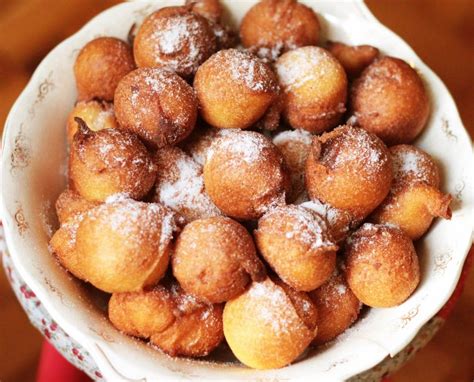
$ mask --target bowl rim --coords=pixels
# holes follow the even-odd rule
[[[104,371],[104,375],[112,376],[116,379],[126,379],[111,363],[101,348],[96,345],[93,340],[70,324],[56,309],[52,302],[48,299],[47,292],[40,286],[36,282],[22,265],[19,259],[20,253],[12,234],[14,226],[6,204],[8,197],[5,193],[4,185],[2,181],[1,204],[1,215],[4,222],[5,238],[13,263],[21,276],[30,287],[34,291],[54,320],[91,354],[92,358],[96,361],[100,369]],[[362,0],[345,0],[345,6],[351,7],[358,15],[394,37],[413,58],[416,62],[417,67],[420,67],[429,82],[436,82],[441,86],[442,90],[454,107],[453,113],[454,121],[462,127],[462,140],[469,142],[472,149],[472,143],[470,137],[465,129],[454,101],[449,91],[437,75],[422,61],[405,41],[377,20]],[[30,80],[13,105],[6,120],[2,143],[3,150],[7,142],[11,142],[13,131],[12,120],[30,89],[32,84],[36,82],[43,69],[60,48],[71,43],[103,15],[115,9],[127,7],[129,3],[125,2],[107,9],[94,17],[77,32],[56,46],[42,61],[36,69]],[[463,264],[472,243],[474,231],[474,208],[471,212],[471,240],[463,247],[462,260],[457,271],[456,280],[459,280]],[[356,375],[374,366],[387,356],[394,355],[383,348],[383,358],[374,360],[370,365],[364,364],[352,375]],[[413,339],[421,328],[429,319],[429,317],[410,331],[405,340],[405,346]],[[2,180],[6,169],[6,151],[2,150]],[[456,282],[449,289],[449,296],[454,290]],[[137,1],[137,3],[150,4],[149,0]],[[471,156],[474,165],[474,152]],[[437,310],[430,316],[432,317],[436,314]],[[309,0],[315,4],[314,0]],[[448,300],[446,298],[443,304]]]

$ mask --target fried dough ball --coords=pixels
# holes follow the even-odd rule
[[[200,106],[201,115],[206,122],[215,127],[222,128],[237,128],[244,129],[250,127],[259,120],[278,97],[279,89],[276,77],[271,68],[250,53],[233,49],[219,51],[207,60],[197,71],[194,81],[194,86]]]
[[[243,45],[256,53],[263,58],[274,60],[281,54],[295,48],[317,44],[320,32],[320,25],[316,14],[312,9],[307,6],[302,4],[295,0],[263,0],[254,5],[246,14],[243,19],[240,28],[240,34]]]
[[[221,215],[221,213],[206,193],[204,187],[202,168],[190,157],[177,147],[167,147],[157,151],[155,158],[155,162],[158,168],[158,173],[153,200],[162,204],[181,215],[188,222],[198,219]]]
[[[287,284],[299,291],[309,291],[317,288],[327,281],[334,271],[336,263],[336,252],[338,248],[334,243],[324,219],[313,211],[300,206],[290,205],[276,208],[265,214],[258,222],[258,228],[254,234],[258,250],[280,278]]]
[[[83,123],[74,138],[71,150],[69,168],[71,178],[75,188],[81,196],[91,201],[104,201],[112,195],[121,193],[126,194],[134,199],[140,199],[145,196],[152,187],[156,178],[156,168],[148,151],[135,134],[124,130],[112,129],[101,130],[97,132],[92,131]]]
[[[264,266],[258,258],[252,238],[245,228],[234,220],[224,217],[212,217],[212,218],[196,220],[186,226],[178,238],[172,261],[173,274],[185,291],[192,294],[202,300],[212,303],[220,303],[236,297],[244,291],[250,280],[262,281],[266,274]]]
[[[339,42],[329,42],[327,48],[339,61],[345,70],[349,78],[353,79],[359,76],[365,68],[371,64],[379,55],[379,50],[373,46],[367,45],[350,46]]]
[[[296,129],[304,129],[314,133],[320,133],[336,126],[339,122],[346,109],[347,89],[347,79],[344,69],[335,57],[323,48],[311,46],[296,49],[288,52],[281,56],[276,63],[276,69],[280,84],[283,89],[284,108],[283,114],[289,124]]]
[[[151,146],[159,148],[169,145],[173,145],[185,139],[191,132],[195,125],[197,117],[197,101],[192,87],[176,74],[156,68],[142,68],[134,71],[125,77],[118,85],[115,100],[115,107],[116,117],[121,127],[133,131]]]
[[[73,215],[63,222],[61,224],[59,228],[52,237],[49,244],[50,251],[54,254],[59,261],[61,265],[65,268],[72,274],[78,278],[84,280],[85,276],[82,270],[79,256],[76,250],[76,240],[78,227],[84,218],[85,213],[78,213]]]
[[[383,57],[366,68],[362,74],[354,83],[351,89],[351,96],[350,103],[355,122],[359,126],[379,136],[386,144],[391,145],[412,142],[421,132],[425,126],[430,112],[430,102],[422,80],[416,71],[401,59],[390,57]]]
[[[366,223],[352,235],[345,248],[345,270],[347,282],[353,292],[361,302],[371,307],[391,307],[401,304],[413,293],[420,281],[420,272],[418,260],[413,244],[409,237],[396,227]]]
[[[279,149],[282,154],[289,171],[291,180],[291,191],[288,196],[288,200],[291,202],[295,202],[306,198],[306,193],[304,179],[305,165],[311,147],[312,135],[308,132],[304,130],[289,130],[287,131],[282,131],[273,137],[273,142]]]
[[[107,101],[113,101],[116,87],[120,80],[127,74],[135,68],[135,63],[131,47],[126,43],[119,39],[111,37],[101,37],[93,40],[86,44],[81,50],[74,64],[74,71],[79,100],[91,100],[95,98]]]
[[[103,204],[89,211],[80,224],[77,231],[76,248],[80,269],[84,280],[89,282],[97,288],[110,293],[118,292],[139,291],[158,282],[164,274],[168,265],[170,253],[170,245],[175,227],[174,216],[169,210],[159,204],[138,202],[130,199],[127,199]]]
[[[67,140],[70,145],[72,144],[73,138],[79,127],[79,125],[74,118],[79,118],[85,122],[92,131],[97,131],[110,128],[119,128],[115,117],[113,104],[102,101],[91,100],[93,101],[82,101],[77,103],[69,115],[67,123]]]
[[[270,369],[283,367],[291,363],[304,352],[317,333],[317,309],[310,299],[305,293],[297,292],[280,282],[268,278],[261,282],[254,282],[247,291],[235,299],[226,303],[223,316],[225,338],[235,356],[244,364],[255,369]]]
[[[208,21],[200,15],[191,11],[188,7],[164,7],[148,16],[140,27],[134,40],[134,55],[138,67],[150,67],[161,68],[175,72],[179,75],[188,78],[194,75],[199,66],[211,56],[216,50],[216,39],[213,31]]]
[[[306,165],[306,187],[311,199],[318,199],[338,209],[347,211],[353,215],[355,219],[361,219],[369,215],[385,198],[389,192],[393,175],[392,164],[389,151],[382,141],[374,135],[362,129],[348,126],[342,126],[332,131],[315,138]]]
[[[342,333],[356,321],[360,311],[362,304],[353,293],[348,286],[343,274],[335,272],[331,278],[324,284],[316,290],[309,292],[309,296],[318,309],[318,332],[316,337],[313,341],[313,345],[321,345],[332,340]]]
[[[219,0],[186,0],[185,4],[190,6],[192,11],[198,14],[215,23],[219,23],[221,19],[223,11],[222,6]]]
[[[126,334],[150,340],[152,344],[156,345],[169,355],[176,356],[203,357],[213,351],[223,340],[222,305],[208,305],[198,301],[192,296],[187,294],[176,284],[172,284],[169,288],[159,285],[150,290],[141,292],[113,293],[108,306],[109,318],[113,325],[122,332]]]
[[[438,166],[429,155],[417,147],[408,145],[398,145],[390,148],[394,170],[394,178],[390,193],[383,203],[373,213],[371,219],[376,223],[398,225],[413,241],[419,238],[429,229],[434,217],[451,218],[451,211],[449,205],[452,199],[451,195],[442,193],[439,189],[440,179]]]
[[[75,191],[68,188],[60,194],[57,200],[55,205],[58,218],[60,223],[64,223],[68,220],[73,217],[84,213],[99,205],[99,202],[90,201],[82,197]]]
[[[267,138],[259,133],[247,131],[231,130],[216,140],[212,145],[204,167],[204,180],[206,191],[216,205],[225,215],[244,220],[256,219],[263,215],[268,208],[285,203],[285,197],[290,189],[290,181],[283,158],[277,147]]]
[[[328,204],[315,199],[315,200],[305,202],[301,204],[302,207],[307,208],[315,212],[327,220],[328,228],[335,243],[340,243],[346,239],[349,234],[351,229],[358,225],[361,221],[356,220],[348,211],[337,209]]]

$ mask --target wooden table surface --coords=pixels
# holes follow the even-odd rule
[[[382,22],[406,40],[420,56],[444,81],[454,96],[466,128],[474,136],[474,4],[472,0],[367,0],[369,7]],[[0,0],[0,34],[3,38],[0,48],[0,124],[1,128],[11,105],[28,80],[32,72],[43,56],[59,42],[76,30],[95,14],[120,1],[114,0]],[[392,377],[395,382],[421,381],[444,382],[474,380],[474,272],[470,272],[464,293],[448,322],[430,344],[416,355],[414,359]],[[25,382],[33,380],[40,347],[41,337],[29,324],[27,319],[10,290],[4,275],[0,271],[0,382]]]

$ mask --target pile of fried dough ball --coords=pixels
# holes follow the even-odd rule
[[[437,216],[449,219],[451,196],[440,191],[440,171],[433,157],[411,144],[427,124],[430,108],[429,96],[417,71],[404,61],[381,53],[373,46],[349,46],[339,42],[320,43],[318,14],[295,0],[262,0],[250,9],[240,24],[240,39],[223,21],[223,9],[218,0],[193,0],[181,6],[161,8],[147,17],[127,42],[113,37],[97,37],[81,49],[73,67],[79,98],[67,121],[67,137],[70,149],[68,188],[59,196],[56,205],[60,226],[51,239],[51,250],[69,273],[111,295],[108,310],[109,319],[120,332],[143,339],[173,356],[205,357],[225,341],[241,363],[256,369],[281,368],[295,361],[310,346],[319,346],[335,339],[356,321],[363,305],[376,308],[397,306],[412,295],[420,281],[420,264],[412,241],[422,237]]]

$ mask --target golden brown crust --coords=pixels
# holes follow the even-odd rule
[[[438,189],[440,181],[439,170],[436,164],[430,156],[420,149],[409,145],[398,145],[390,148],[395,174],[390,193],[384,201],[374,212],[371,216],[371,220],[376,223],[386,223],[398,226],[413,240],[420,238],[429,228],[434,217],[451,218],[451,210],[449,206],[452,200],[452,195],[444,194]]]
[[[350,105],[356,124],[377,135],[386,143],[390,145],[412,142],[421,132],[425,126],[430,113],[430,102],[422,80],[416,71],[403,60],[392,57],[383,57],[366,68],[362,74],[353,84],[351,91]]]
[[[307,301],[302,292],[298,298],[292,294],[288,295],[286,290],[268,278],[262,282],[254,282],[248,290],[237,298],[226,303],[223,316],[225,337],[235,356],[244,364],[255,369],[268,369],[284,367],[295,360],[307,347],[317,333],[317,328],[313,321],[317,316],[316,308],[308,297]],[[308,311],[301,318],[301,309]],[[297,309],[292,301],[296,301]],[[306,322],[312,323],[309,327]]]
[[[155,157],[155,161],[158,171],[154,194],[152,200],[163,204],[179,214],[188,222],[198,219],[219,216],[222,214],[212,201],[205,191],[202,171],[202,167],[180,149],[176,147],[166,147],[157,151]]]
[[[338,248],[332,240],[326,223],[323,218],[313,211],[300,206],[290,205],[273,209],[262,217],[258,223],[258,228],[254,234],[259,251],[265,259],[283,281],[295,289],[301,291],[310,291],[322,285],[333,273],[336,263],[336,252]]]
[[[113,101],[116,87],[119,82],[124,76],[135,68],[135,64],[131,47],[123,41],[116,38],[108,37],[101,37],[93,40],[86,44],[81,50],[74,65],[74,71],[78,93],[78,100],[91,100],[95,98],[101,99],[107,101]]]
[[[347,281],[352,291],[360,301],[371,307],[391,307],[401,304],[413,293],[420,281],[420,272],[418,260],[412,241],[399,229],[391,226],[377,225],[366,223],[352,235],[345,249],[345,273]]]
[[[217,52],[199,68],[194,79],[194,87],[199,101],[201,115],[206,122],[215,127],[222,128],[238,128],[243,129],[248,128],[258,121],[277,98],[279,91],[276,77],[271,68],[250,53],[233,49],[228,49]]]
[[[76,118],[83,120],[92,131],[97,131],[109,128],[119,128],[115,117],[113,104],[103,101],[91,100],[93,101],[82,101],[77,103],[69,115],[67,123],[67,141],[71,146],[75,134],[78,130],[79,126],[75,119]]]
[[[250,280],[261,280],[265,278],[265,268],[258,258],[252,238],[243,226],[229,218],[223,217],[215,217],[211,218],[196,220],[186,226],[178,238],[172,261],[173,274],[185,291],[192,294],[202,300],[212,303],[220,303],[236,297],[244,291]]]
[[[186,0],[185,4],[190,6],[192,11],[198,14],[215,23],[217,23],[221,21],[223,11],[222,6],[219,0]]]
[[[87,200],[82,197],[76,192],[68,188],[60,194],[57,200],[55,205],[58,218],[60,223],[64,223],[71,218],[77,215],[81,215],[85,213],[95,207],[100,203]]]
[[[306,164],[306,186],[311,199],[318,199],[338,209],[348,211],[357,220],[365,217],[371,212],[382,202],[389,192],[393,175],[391,158],[387,148],[380,139],[362,129],[346,126],[342,126],[315,139]]]
[[[333,42],[329,41],[327,47],[328,51],[332,53],[339,61],[344,68],[349,78],[353,79],[360,75],[362,71],[374,61],[379,55],[379,50],[373,46],[367,45],[350,46],[339,42]]]
[[[116,328],[127,334],[147,339],[167,353],[173,356],[178,355],[196,357],[202,357],[207,355],[223,341],[222,305],[209,305],[198,302],[195,298],[184,293],[182,289],[176,284],[165,286],[159,285],[148,291],[127,293],[115,293],[109,301],[109,318]]]
[[[185,139],[191,132],[195,125],[197,117],[197,101],[192,87],[176,74],[155,68],[141,68],[130,73],[118,84],[115,100],[115,110],[117,120],[122,128],[126,128],[138,134],[140,138],[152,146],[160,148],[169,145],[173,145]]]
[[[126,194],[133,199],[140,199],[145,196],[154,184],[156,177],[156,168],[148,151],[135,134],[127,131],[115,129],[107,129],[96,132],[91,131],[84,123],[74,138],[70,153],[69,174],[75,188],[82,197],[88,200],[101,202],[116,194]]]
[[[337,125],[346,109],[347,89],[347,79],[344,69],[334,56],[325,49],[318,47],[311,46],[296,49],[281,56],[276,63],[276,69],[284,97],[284,116],[289,124],[296,129],[304,129],[314,133],[320,133]]]
[[[342,333],[356,321],[360,311],[362,304],[352,292],[349,288],[343,274],[335,273],[327,282],[317,289],[309,293],[309,296],[318,309],[318,332],[316,337],[311,344],[315,345],[320,345],[332,340]]]
[[[60,228],[54,233],[49,243],[51,252],[55,255],[63,267],[76,277],[84,280],[85,277],[80,264],[80,259],[76,249],[76,240],[78,228],[84,217],[84,214],[77,214],[72,216],[61,224]]]
[[[212,28],[206,18],[192,11],[188,5],[181,7],[164,7],[148,16],[140,27],[134,40],[134,55],[138,67],[150,67],[161,68],[175,72],[181,76],[189,78],[194,75],[199,66],[216,51],[216,38]]]
[[[268,208],[285,203],[285,197],[291,186],[285,163],[279,151],[267,137],[255,132],[235,130],[230,130],[216,140],[212,145],[204,167],[204,179],[206,191],[219,209],[226,215],[239,219],[246,220],[258,218],[264,214]]]
[[[275,60],[280,54],[296,48],[311,45],[316,45],[318,41],[320,30],[320,26],[316,13],[310,8],[302,4],[295,0],[263,0],[254,5],[246,14],[243,19],[240,28],[240,34],[243,45],[256,53],[263,58]]]
[[[77,231],[76,249],[79,260],[80,271],[84,276],[84,280],[89,282],[99,289],[110,293],[119,292],[138,291],[159,281],[167,269],[170,252],[170,244],[173,233],[176,229],[173,214],[161,205],[144,203],[128,199],[115,202],[103,204],[88,212],[81,222]]]

